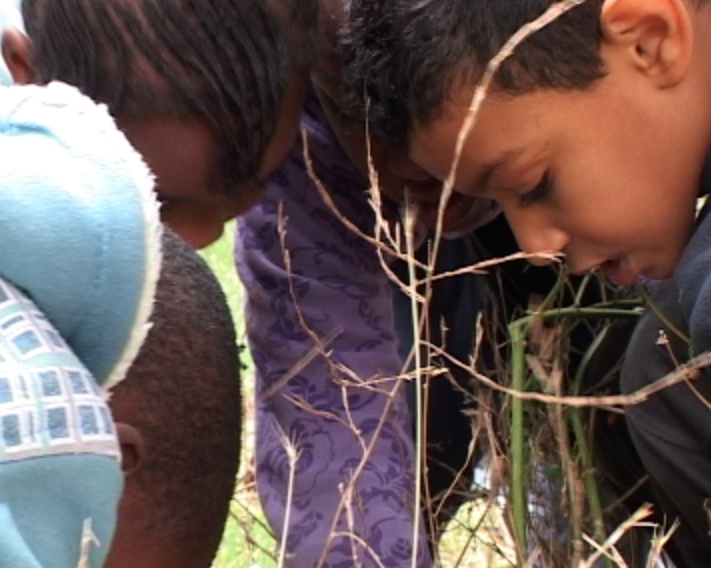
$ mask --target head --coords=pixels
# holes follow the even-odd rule
[[[613,280],[630,285],[641,274],[656,278],[669,277],[692,231],[695,201],[711,135],[711,3],[686,0],[588,0],[524,41],[499,70],[463,150],[456,174],[455,190],[469,195],[486,197],[499,201],[525,252],[562,251],[575,273],[601,266]],[[455,142],[487,63],[518,28],[542,14],[553,3],[549,0],[385,0],[377,4],[353,0],[351,33],[346,41],[352,91],[358,87],[369,95],[371,128],[440,180],[446,177],[453,161]]]
[[[204,246],[220,236],[224,222],[247,209],[261,194],[264,179],[283,159],[295,136],[300,101],[286,95],[299,86],[293,84],[281,32],[272,13],[260,0],[167,0],[114,0],[99,2],[91,0],[23,0],[22,10],[27,36],[14,29],[4,32],[3,55],[16,83],[61,81],[74,85],[97,102],[106,103],[121,128],[156,175],[157,190],[163,203],[163,220],[194,246]]]
[[[309,68],[312,87],[336,136],[352,162],[365,177],[369,174],[366,132],[362,124],[349,120],[344,111],[348,101],[352,98],[345,88],[343,60],[339,44],[339,40],[346,23],[351,0],[271,0],[287,24],[287,37],[290,47],[290,52],[298,54],[302,63]],[[412,200],[422,205],[420,218],[426,225],[434,225],[436,207],[432,207],[439,202],[441,183],[411,161],[406,155],[375,137],[369,139],[371,161],[378,175],[378,187],[382,193],[399,203],[404,201],[405,187],[409,190]],[[467,228],[477,224],[482,212],[481,201],[461,195],[453,199],[445,217],[446,228],[451,232],[462,232]]]
[[[106,564],[107,568],[206,568],[210,566],[220,541],[234,487],[240,453],[241,409],[238,354],[232,319],[219,285],[203,261],[185,244],[168,232],[163,239],[163,260],[152,319],[153,325],[139,354],[124,380],[113,389],[110,403],[121,444],[126,482],[120,506],[116,533]]]

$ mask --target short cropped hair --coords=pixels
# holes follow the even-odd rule
[[[374,133],[399,150],[405,150],[415,124],[426,124],[439,117],[453,90],[462,85],[475,84],[482,76],[487,64],[511,36],[522,26],[543,14],[555,0],[377,0],[352,0],[349,24],[342,41],[348,70],[347,85],[355,98],[352,109],[356,114],[364,108],[362,94],[368,97],[368,119]],[[509,94],[521,94],[539,89],[578,90],[587,89],[606,73],[599,51],[601,38],[599,21],[603,0],[589,0],[569,11],[553,23],[526,39],[502,66],[495,78],[494,88]]]
[[[107,104],[113,116],[121,118],[142,118],[165,114],[206,120],[219,136],[221,155],[216,174],[221,187],[227,194],[239,184],[254,180],[276,126],[287,79],[287,57],[282,35],[275,17],[261,0],[24,0],[22,10],[26,28],[34,48],[34,61],[41,83],[59,80],[75,86],[95,101]]]
[[[163,543],[181,543],[181,552],[217,550],[233,493],[239,461],[241,426],[240,366],[233,323],[224,295],[218,283],[203,260],[176,236],[166,231],[163,241],[163,261],[152,318],[152,327],[138,356],[125,379],[112,390],[111,404],[117,420],[131,424],[142,433],[147,449],[145,459],[132,475],[133,488],[141,494],[146,513],[139,531],[157,548]]]

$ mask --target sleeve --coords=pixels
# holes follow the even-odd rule
[[[256,470],[258,490],[267,519],[279,538],[287,540],[288,566],[353,566],[355,556],[365,567],[406,565],[416,546],[421,567],[430,566],[424,530],[419,533],[413,548],[414,512],[414,448],[411,418],[402,381],[393,380],[402,371],[394,329],[392,300],[386,276],[372,247],[345,227],[321,199],[304,166],[299,143],[283,167],[271,180],[265,200],[238,221],[236,261],[247,292],[247,334],[256,370]],[[334,197],[341,213],[367,230],[373,219],[364,195],[365,189],[335,145],[306,118],[312,161],[321,180]],[[291,465],[285,447],[286,439],[295,446],[296,460]],[[347,495],[350,479],[354,479],[353,492]],[[316,347],[321,340],[326,356]]]
[[[123,485],[118,441],[108,407],[93,377],[74,355],[44,315],[12,285],[0,279],[0,560],[3,568],[77,568],[84,557],[87,567],[97,568],[103,565],[115,527],[117,505]]]

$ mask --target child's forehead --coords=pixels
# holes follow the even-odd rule
[[[578,103],[579,93],[555,91],[540,91],[514,96],[509,94],[491,93],[479,108],[467,136],[463,140],[460,153],[457,155],[457,144],[464,132],[463,128],[470,116],[473,88],[449,98],[439,115],[425,124],[415,125],[410,140],[410,154],[413,160],[437,178],[444,179],[448,176],[456,154],[458,159],[457,179],[460,183],[470,188],[478,190],[493,182],[502,183],[513,176],[517,177],[542,163],[567,154],[566,143],[584,141],[594,134],[591,130],[597,127],[589,115],[605,106],[603,100],[593,96],[584,104]],[[607,134],[603,126],[599,126],[598,136],[604,138]],[[580,133],[579,128],[587,128],[586,132]]]
[[[498,154],[507,154],[514,148],[525,147],[532,139],[536,129],[542,122],[542,115],[550,112],[550,105],[539,98],[536,93],[515,96],[493,92],[489,93],[481,104],[475,103],[475,87],[455,89],[446,100],[438,113],[428,122],[415,124],[411,141],[413,146],[435,140],[447,150],[453,153],[458,139],[466,134],[465,142],[480,149],[485,161],[489,162],[494,160]]]

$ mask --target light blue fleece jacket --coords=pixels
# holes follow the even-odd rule
[[[46,87],[0,87],[0,568],[58,568],[99,567],[103,564],[115,526],[117,505],[122,487],[119,446],[106,401],[105,390],[123,378],[145,337],[159,270],[160,227],[151,174],[104,109],[64,84],[54,83]]]

